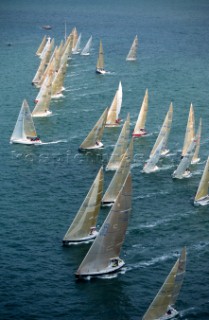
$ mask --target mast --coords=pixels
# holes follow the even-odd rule
[[[129,174],[120,191],[115,203],[111,209],[102,226],[96,238],[75,274],[77,278],[84,276],[93,276],[110,273],[117,270],[125,264],[119,257],[122,245],[125,239],[125,235],[127,228],[130,215],[131,207],[131,178],[130,174]],[[113,260],[117,260],[119,266],[115,268],[112,264]]]

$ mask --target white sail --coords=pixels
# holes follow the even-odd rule
[[[77,40],[76,44],[74,48],[72,48],[72,54],[79,54],[81,50],[80,47],[82,34],[80,33]]]
[[[178,297],[183,281],[185,273],[186,265],[186,250],[187,249],[183,248],[180,256],[177,260],[170,272],[156,296],[150,305],[143,317],[142,320],[166,320],[171,319],[178,315],[178,311],[175,310],[174,307],[176,300]]]
[[[194,205],[203,205],[201,206],[208,205],[209,203],[209,157],[208,157],[200,182],[198,188],[197,193],[196,193],[194,201]]]
[[[123,126],[120,134],[117,141],[115,146],[108,163],[106,167],[106,171],[111,170],[116,170],[119,168],[122,157],[123,157],[128,146],[130,130],[130,118],[129,113]]]
[[[31,114],[29,107],[29,106],[26,100],[24,100],[16,123],[15,127],[10,140],[11,143],[30,144],[39,144],[42,142],[41,141],[37,135],[33,120]]]
[[[121,82],[120,82],[117,90],[115,94],[112,102],[110,107],[109,107],[106,124],[106,127],[113,127],[118,126],[121,119],[119,119],[119,114],[121,109],[122,101],[122,86]]]
[[[105,206],[109,206],[113,204],[115,202],[119,192],[127,177],[130,172],[130,167],[133,156],[133,138],[132,138],[126,151],[121,161],[119,166],[114,175],[102,199],[102,205]]]
[[[161,155],[164,155],[168,153],[169,151],[170,150],[166,149],[168,138],[170,131],[172,122],[173,114],[173,107],[172,103],[171,103],[168,111],[164,120],[163,124],[161,128],[158,136],[151,152],[150,155],[151,156],[153,155],[157,147],[162,139],[164,139],[164,144],[162,150]]]
[[[46,55],[50,48],[51,44],[51,39],[52,38],[48,37],[45,45],[40,56],[40,59],[44,59]]]
[[[99,233],[93,243],[79,267],[75,275],[78,279],[79,278],[90,276],[98,276],[118,271],[121,267],[125,264],[123,260],[119,258],[120,253],[122,245],[124,241],[130,215],[131,207],[131,177],[129,174],[121,189],[115,203],[111,209],[100,230],[99,229]]]
[[[134,39],[128,54],[126,58],[127,61],[136,61],[137,59],[137,55],[138,43],[138,39],[137,34]]]
[[[101,148],[103,147],[103,145],[101,141],[104,129],[108,111],[108,109],[107,107],[99,119],[94,126],[85,139],[82,143],[79,148],[79,151],[90,150]]]
[[[84,56],[89,55],[90,55],[90,51],[92,43],[92,37],[91,35],[87,42],[82,51],[81,50],[81,55],[86,55]]]
[[[96,226],[97,218],[99,213],[102,195],[103,187],[103,170],[101,167],[90,189],[83,202],[74,219],[64,237],[63,242],[64,245],[67,245],[71,243],[76,243],[85,241],[92,240],[96,237],[98,233],[96,230]]]
[[[202,127],[202,120],[200,117],[199,124],[196,136],[197,141],[195,150],[194,155],[192,159],[191,164],[195,164],[199,162],[200,160],[199,154],[200,146],[201,135]]]
[[[149,158],[145,164],[143,168],[143,172],[147,173],[156,172],[154,171],[158,170],[158,166],[156,165],[160,158],[164,144],[164,139],[162,139],[158,145],[154,152]]]
[[[197,140],[195,139],[193,139],[189,146],[185,155],[181,160],[176,170],[173,172],[172,177],[178,179],[187,178],[191,177],[191,173],[189,170],[189,166],[190,166],[195,149]]]
[[[191,142],[194,138],[195,134],[195,126],[194,109],[192,103],[190,106],[190,109],[187,124],[185,135],[184,142],[182,150],[182,156],[186,156],[185,155],[189,146]]]
[[[146,122],[147,115],[148,109],[148,89],[146,89],[145,93],[141,107],[136,124],[132,135],[135,137],[140,137],[146,134],[145,126]]]
[[[49,109],[51,98],[52,79],[52,75],[48,75],[50,76],[47,76],[40,90],[38,97],[37,102],[32,112],[32,116],[35,117],[45,117],[51,115],[52,112]]]

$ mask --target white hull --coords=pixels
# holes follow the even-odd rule
[[[32,112],[32,117],[46,117],[51,116],[52,112],[51,111],[47,111],[43,113],[39,113],[33,114]]]
[[[33,141],[32,141],[28,139],[11,139],[10,142],[11,143],[23,144],[28,145],[38,145],[42,144],[42,141],[41,140]]]
[[[150,169],[146,169],[146,164],[143,169],[144,174],[145,173],[150,173],[155,172],[160,168],[158,166],[154,166],[154,168],[153,168],[149,170]]]
[[[179,314],[177,310],[176,311],[173,307],[169,307],[169,308],[166,314],[161,317],[155,320],[167,320],[175,318],[178,314]]]
[[[98,235],[98,231],[95,230],[92,234],[87,236],[87,237],[80,238],[72,240],[63,240],[63,245],[79,244],[85,242],[93,241],[96,237]]]
[[[103,69],[96,69],[96,73],[101,74],[106,74],[108,72]]]
[[[88,277],[90,276],[95,277],[112,273],[116,272],[122,268],[125,264],[125,262],[121,259],[117,258],[119,259],[117,259],[118,263],[119,264],[115,265],[112,263],[110,263],[110,265],[108,267],[97,272],[92,272],[94,273],[89,272],[88,274],[77,274],[76,272],[75,276],[78,278],[83,278]]]
[[[196,159],[191,161],[191,164],[197,164],[200,160],[200,158],[198,158]]]
[[[172,178],[175,179],[180,179],[189,178],[193,175],[192,174],[190,171],[186,171],[180,176],[176,176],[176,171],[174,171],[173,175],[172,173]]]
[[[196,201],[194,201],[194,205],[197,206],[204,206],[209,205],[209,195],[208,195],[204,197],[203,197]]]
[[[88,150],[92,150],[99,149],[103,148],[104,146],[102,142],[99,142],[93,146],[89,147],[84,149],[85,148],[79,148],[80,151]]]
[[[169,152],[171,150],[168,149],[166,149],[161,152],[161,156],[166,156]]]

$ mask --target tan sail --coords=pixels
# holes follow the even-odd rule
[[[192,103],[190,106],[190,109],[187,124],[185,135],[183,147],[182,152],[182,156],[186,156],[185,155],[190,144],[195,135],[195,126],[194,111]]]
[[[76,277],[81,278],[87,276],[94,276],[111,273],[117,271],[124,265],[124,261],[121,259],[119,257],[122,245],[125,239],[125,235],[127,228],[131,210],[131,194],[132,190],[131,181],[131,177],[129,174],[121,189],[115,203],[111,209],[100,230],[96,238],[82,262],[78,269],[76,273]]]
[[[63,239],[63,244],[67,244],[71,242],[75,242],[86,241],[95,238],[97,234],[96,227],[97,218],[99,213],[102,195],[103,187],[103,170],[101,167],[87,195],[84,200],[73,221]]]
[[[208,157],[203,173],[199,184],[197,192],[194,199],[196,203],[200,202],[200,204],[201,204],[200,200],[206,198],[207,202],[205,204],[208,204],[209,202],[209,194],[208,196],[209,190],[209,157]],[[202,204],[204,205],[204,203]]]
[[[120,163],[119,167],[115,173],[104,195],[102,199],[102,206],[111,205],[115,202],[119,192],[130,171],[130,167],[133,156],[133,138],[132,138],[126,151]]]
[[[96,71],[100,73],[103,71],[104,71],[104,55],[102,42],[100,39],[99,53],[96,67]]]
[[[108,112],[106,124],[106,127],[114,127],[119,125],[120,120],[118,117],[121,109],[122,99],[122,86],[120,81],[119,86],[116,92],[111,105]]]
[[[162,152],[163,154],[166,152],[166,148],[167,142],[171,127],[173,115],[173,106],[171,102],[169,109],[167,113],[160,131],[155,143],[152,150],[150,154],[150,157],[154,154],[157,147],[161,141],[163,138],[164,140]]]
[[[196,146],[195,153],[194,151],[194,156],[193,156],[191,164],[195,164],[199,162],[200,160],[199,156],[200,144],[201,137],[202,125],[202,120],[200,117],[199,124],[196,136],[197,141]]]
[[[130,131],[130,116],[128,113],[127,118],[123,126],[120,134],[117,141],[111,156],[109,161],[106,167],[106,170],[116,170],[119,168],[120,164],[121,161],[128,146],[129,137]]]
[[[137,60],[137,55],[138,43],[138,39],[137,35],[136,35],[132,44],[129,52],[126,58],[127,61],[133,61]]]
[[[102,137],[106,121],[108,109],[107,107],[93,128],[80,146],[79,149],[79,151],[87,150],[96,149],[103,147],[103,145],[101,142]]]
[[[41,78],[37,84],[40,88],[41,87],[46,78],[49,74],[54,74],[55,72],[55,56],[57,52],[58,48],[56,46],[54,50],[54,51],[46,68],[45,69],[45,70]]]
[[[46,44],[47,38],[45,34],[41,42],[41,43],[38,48],[36,52],[36,55],[39,56],[40,56]]]
[[[74,27],[71,33],[71,34],[73,37],[73,41],[72,48],[74,49],[78,40],[78,33],[76,27]]]
[[[144,98],[142,104],[137,121],[132,135],[135,137],[140,137],[146,134],[145,127],[146,120],[147,116],[148,108],[148,89],[146,89]]]
[[[64,89],[64,83],[67,67],[67,61],[60,66],[60,67],[58,71],[55,75],[54,79],[52,83],[52,98],[57,98],[59,94],[60,96],[61,94]]]
[[[35,117],[43,117],[48,116],[51,114],[51,110],[50,112],[49,109],[51,98],[52,77],[52,74],[47,76],[40,90],[40,94],[39,95],[38,100],[32,113],[32,116]]]
[[[175,302],[177,298],[182,284],[183,278],[185,272],[186,258],[186,254],[185,247],[182,251],[181,257],[177,260],[159,291],[143,317],[142,320],[154,320],[161,319],[167,312],[171,305]],[[175,309],[171,310],[177,315],[178,313]],[[178,285],[178,280],[180,281]]]

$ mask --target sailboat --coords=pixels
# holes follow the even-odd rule
[[[100,40],[99,52],[96,68],[96,73],[103,74],[105,74],[107,71],[104,70],[104,55],[102,41]]]
[[[120,81],[119,84],[119,85],[112,102],[111,106],[109,107],[106,124],[105,126],[108,127],[113,127],[118,126],[121,120],[119,117],[120,109],[121,111],[122,101],[122,85]]]
[[[182,150],[182,157],[185,156],[186,153],[189,146],[191,142],[194,138],[195,134],[195,126],[194,109],[192,104],[191,102],[190,109],[187,124],[185,135],[184,142]]]
[[[92,240],[96,237],[98,233],[96,230],[96,224],[101,202],[103,187],[103,171],[102,167],[101,167],[89,191],[84,200],[73,221],[65,235],[63,239],[63,245],[68,245],[72,243],[77,243],[84,242]]]
[[[52,82],[51,97],[52,99],[56,99],[62,97],[63,97],[62,91],[63,92],[65,90],[64,86],[64,82],[67,69],[67,61],[65,61],[60,67],[58,71],[57,73],[56,71],[54,78]]]
[[[80,54],[85,56],[90,55],[90,51],[92,43],[92,37],[91,35],[87,42]]]
[[[173,178],[179,179],[186,178],[190,178],[192,174],[189,169],[190,163],[191,165],[192,158],[194,154],[195,149],[197,141],[195,137],[190,144],[185,155],[181,160],[176,170],[173,172],[172,177]]]
[[[103,143],[101,141],[104,129],[107,116],[108,109],[107,107],[99,119],[94,126],[85,139],[82,143],[79,148],[79,151],[89,150],[98,149],[103,147]]]
[[[78,38],[78,33],[76,27],[74,27],[71,32],[71,34],[73,38],[72,50],[75,50],[73,49],[77,46],[76,45]]]
[[[76,277],[82,279],[82,278],[99,276],[113,273],[118,271],[124,266],[125,262],[119,257],[122,245],[125,239],[125,235],[127,228],[130,214],[131,210],[131,178],[130,174],[129,174],[122,187],[118,195],[115,203],[111,209],[103,224],[99,231],[99,233],[93,243],[83,260],[75,274]]]
[[[148,108],[148,89],[146,89],[145,94],[140,111],[138,117],[133,133],[133,137],[140,137],[146,135],[145,125],[147,116]]]
[[[123,156],[128,146],[130,130],[130,116],[128,113],[127,117],[126,121],[125,121],[119,136],[115,146],[108,163],[106,167],[106,171],[111,170],[117,170],[119,167]]]
[[[209,204],[209,183],[209,157],[208,157],[203,173],[200,181],[196,195],[195,194],[194,205],[196,205],[196,206],[200,205],[204,206]]]
[[[79,54],[81,50],[80,47],[82,34],[80,33],[77,40],[76,44],[72,50],[72,54]]]
[[[119,192],[125,181],[130,171],[131,162],[133,157],[133,138],[132,138],[126,151],[121,161],[119,166],[114,175],[102,199],[102,206],[111,206],[115,202]]]
[[[157,165],[156,165],[159,160],[163,149],[164,143],[164,139],[162,139],[156,148],[154,152],[149,158],[146,162],[143,168],[143,172],[145,173],[149,173],[157,171],[159,169]]]
[[[201,135],[202,127],[202,120],[200,117],[199,124],[196,136],[197,141],[196,146],[196,147],[193,158],[192,159],[191,164],[197,164],[200,160],[199,154],[200,144]]]
[[[31,114],[29,107],[29,106],[26,100],[23,100],[22,106],[15,126],[14,130],[10,139],[10,143],[15,143],[31,145],[35,145],[40,144],[42,143],[40,139],[37,135],[33,120]]]
[[[164,143],[163,148],[161,152],[161,155],[164,156],[169,153],[169,151],[166,147],[171,127],[173,115],[173,107],[172,103],[171,103],[168,111],[164,120],[163,124],[161,128],[158,136],[152,150],[150,154],[151,157],[154,153],[161,140],[164,139]]]
[[[180,291],[183,281],[185,273],[186,267],[186,248],[183,248],[180,256],[177,260],[170,272],[159,291],[147,310],[142,319],[143,320],[167,320],[172,319],[178,315],[178,311],[174,307]]]
[[[126,61],[136,61],[137,59],[137,55],[138,43],[138,39],[137,34],[134,39],[128,54],[126,58]]]
[[[46,36],[45,34],[41,42],[41,43],[38,48],[36,52],[36,55],[39,56],[40,56],[46,44],[47,39]]]
[[[51,94],[52,78],[52,74],[48,76],[47,75],[40,90],[38,97],[36,101],[37,102],[32,112],[32,116],[35,117],[45,117],[51,115],[52,113],[49,109],[49,107],[51,99]]]

